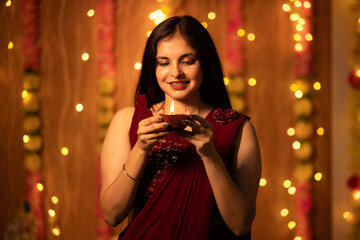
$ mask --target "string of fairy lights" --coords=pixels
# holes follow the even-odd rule
[[[289,0],[281,6],[283,11],[290,14],[290,20],[295,26],[295,32],[293,36],[294,42],[294,51],[300,53],[309,47],[309,45],[313,40],[313,35],[309,32],[305,32],[307,21],[298,13],[300,8],[310,9],[313,6],[311,1]],[[295,79],[297,80],[289,87],[297,100],[294,106],[295,115],[303,117],[306,116],[310,117],[313,110],[313,105],[309,97],[310,91],[321,91],[321,83],[317,81],[312,84],[307,81],[301,81],[301,79]],[[291,143],[294,150],[299,152],[304,151],[306,155],[312,152],[303,141],[304,137],[300,135],[303,132],[307,132],[311,135],[313,128],[313,124],[308,125],[308,122],[298,122],[293,126],[285,130],[288,136],[298,138]],[[49,207],[47,210],[49,231],[56,237],[61,236],[61,230],[57,220],[57,210],[61,200],[55,195],[51,195],[50,199],[44,199],[50,202]],[[165,20],[171,13],[169,10],[157,9],[149,14],[149,19],[156,25]],[[282,183],[282,187],[287,191],[290,196],[295,195],[297,190],[294,179],[285,179]],[[245,39],[251,42],[255,41],[256,37],[254,33],[248,32],[242,28],[237,31],[238,37]],[[206,29],[212,22],[216,20],[216,13],[210,10],[202,24]],[[289,217],[292,210],[285,206],[280,209],[278,214],[285,218]],[[24,102],[28,100],[31,93],[30,89],[23,89],[21,96]],[[85,107],[81,102],[74,103],[74,111],[81,113]],[[297,225],[296,219],[289,219],[286,226],[290,229],[295,229]],[[312,178],[316,181],[321,181],[323,174],[320,172],[311,172]],[[90,53],[84,51],[80,57],[80,61],[87,62],[90,58]],[[69,146],[61,146],[59,152],[64,156],[69,155]],[[257,83],[256,78],[250,77],[247,81],[248,86],[255,87]],[[43,182],[38,182],[34,185],[39,192],[44,191],[45,188]],[[323,136],[326,130],[320,126],[315,129],[318,136]],[[269,183],[265,177],[260,179],[259,186],[264,187]],[[90,18],[95,15],[95,9],[89,9],[86,14]],[[141,62],[134,62],[134,69],[137,71],[141,70]],[[15,44],[13,41],[9,41],[7,46],[8,50],[14,49]],[[24,134],[23,139],[25,145],[31,140],[28,134]],[[12,7],[12,0],[6,0],[5,7]],[[302,236],[296,235],[293,240],[306,240]],[[229,85],[230,81],[230,77],[225,77],[224,80],[225,85]],[[344,218],[348,220],[350,213],[345,211]],[[232,88],[238,88],[244,91],[244,86],[232,86]],[[145,33],[148,38],[151,33],[151,29]],[[163,3],[163,0],[156,0],[160,3]],[[309,135],[304,136],[308,139]]]

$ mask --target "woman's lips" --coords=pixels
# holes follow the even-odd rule
[[[189,84],[190,81],[173,81],[168,84],[174,89],[178,90],[186,88],[187,84]]]

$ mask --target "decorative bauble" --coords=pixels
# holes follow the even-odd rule
[[[300,160],[307,160],[312,156],[313,152],[313,148],[312,144],[308,141],[305,141],[301,143],[301,147],[299,149],[295,150],[295,157]]]
[[[25,156],[24,163],[25,168],[29,171],[36,172],[40,170],[41,164],[41,160],[39,154],[35,154],[36,153],[32,154],[28,154]]]
[[[25,132],[29,133],[36,132],[38,131],[41,125],[41,122],[39,116],[35,115],[37,116],[26,116],[24,119],[23,125]]]
[[[99,105],[100,109],[113,110],[115,105],[115,103],[114,99],[110,96],[107,95],[107,96],[102,95],[99,99]]]
[[[25,143],[24,144],[24,148],[28,151],[33,152],[37,152],[41,150],[42,144],[42,140],[40,136],[38,135],[30,135],[29,137],[29,141]]]
[[[230,96],[230,98],[231,104],[233,109],[240,113],[244,111],[245,109],[245,102],[244,98],[243,98],[239,96]]]
[[[299,138],[300,139],[304,139],[309,138],[312,136],[313,132],[313,124],[309,121],[304,121],[300,120],[296,122],[295,127],[295,136]]]
[[[360,189],[360,177],[357,175],[353,175],[349,177],[347,181],[347,185],[350,189],[354,190],[355,189]]]
[[[111,94],[114,90],[115,86],[115,82],[113,78],[104,76],[99,79],[99,90],[102,95],[106,95]]]
[[[38,89],[40,84],[40,79],[38,74],[33,72],[27,72],[24,77],[23,86],[24,90],[30,91],[34,91]]]
[[[23,97],[23,101],[24,111],[27,112],[37,112],[39,109],[39,100],[37,94],[32,92],[31,94],[30,91],[24,99]]]
[[[245,91],[245,87],[246,87],[245,83],[242,77],[240,76],[234,76],[236,77],[231,77],[229,80],[229,84],[227,86],[228,91],[232,94],[236,94],[241,95]]]
[[[311,115],[313,108],[312,102],[307,98],[303,98],[296,101],[295,100],[294,107],[294,111],[297,116],[305,116],[309,117]]]
[[[303,91],[301,92],[304,94],[305,94],[309,92],[310,92],[311,88],[311,86],[308,80],[306,79],[302,79],[300,78],[295,81],[295,82],[297,86],[297,90]]]
[[[312,178],[314,170],[313,169],[313,165],[309,162],[304,162],[306,163],[301,163],[297,164],[297,165],[294,172],[294,176],[297,180],[301,182],[305,182]]]

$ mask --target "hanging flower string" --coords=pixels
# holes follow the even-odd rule
[[[351,223],[348,239],[353,240],[360,238],[360,147],[360,83],[360,20],[360,1],[357,0],[352,6],[353,13],[352,28],[353,29],[352,33],[353,43],[351,51],[350,62],[351,71],[348,77],[348,83],[350,86],[348,101],[349,105],[349,131],[350,135],[348,167],[350,175],[347,181],[347,185],[350,191],[351,195],[350,201],[351,209],[350,211],[344,213],[344,218]]]
[[[294,110],[297,119],[294,127],[289,128],[288,134],[296,138],[292,145],[297,162],[294,173],[294,177],[296,182],[295,206],[295,219],[293,226],[295,230],[295,237],[304,240],[308,240],[313,239],[313,235],[311,225],[311,214],[313,205],[312,190],[312,178],[314,173],[312,159],[314,148],[310,138],[313,136],[314,128],[311,118],[313,110],[313,104],[311,100],[312,89],[311,85],[312,63],[312,57],[311,44],[313,37],[311,33],[312,21],[312,1],[287,1],[282,6],[283,11],[288,12],[292,23],[295,43],[294,47],[295,53],[295,81],[290,88],[293,92],[295,97]]]
[[[232,106],[235,110],[239,112],[243,112],[245,108],[245,104],[244,95],[246,85],[243,78],[243,46],[242,37],[246,34],[242,26],[242,14],[241,12],[242,0],[226,0],[227,20],[226,45],[226,59],[228,68],[227,73],[228,77],[224,79],[226,85],[229,93]]]
[[[98,30],[99,59],[98,63],[99,85],[99,98],[98,121],[98,151],[100,154],[101,147],[111,120],[114,115],[114,108],[115,104],[112,96],[115,86],[114,75],[115,77],[114,58],[114,5],[113,0],[99,0],[96,11],[98,23]],[[111,231],[110,227],[104,222],[100,208],[100,194],[101,182],[100,165],[98,164],[97,174],[98,176],[98,186],[96,206],[98,221],[96,231],[97,239],[106,240],[110,239]]]
[[[26,198],[28,202],[26,209],[32,213],[34,217],[35,230],[36,234],[36,239],[45,239],[44,215],[42,209],[42,192],[44,187],[42,183],[41,168],[41,152],[43,140],[40,133],[41,123],[39,112],[40,108],[39,97],[39,88],[40,84],[39,69],[39,47],[37,41],[39,27],[38,1],[36,0],[22,0],[22,7],[23,33],[23,52],[24,66],[23,64],[24,74],[23,89],[22,93],[24,112],[25,113],[23,125],[25,133],[23,137],[24,146],[26,153],[24,161],[24,165],[26,169],[26,183],[27,189]]]

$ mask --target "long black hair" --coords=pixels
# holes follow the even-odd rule
[[[216,108],[231,108],[229,97],[223,79],[223,74],[219,57],[214,44],[208,31],[204,28],[200,22],[191,16],[185,15],[172,17],[159,24],[152,32],[147,41],[142,62],[142,68],[135,95],[135,104],[139,94],[145,94],[147,101],[147,108],[164,100],[166,96],[159,86],[157,81],[155,72],[156,66],[157,47],[160,41],[165,38],[173,36],[178,32],[185,40],[197,53],[199,58],[203,79],[200,88],[200,96],[202,100]]]

